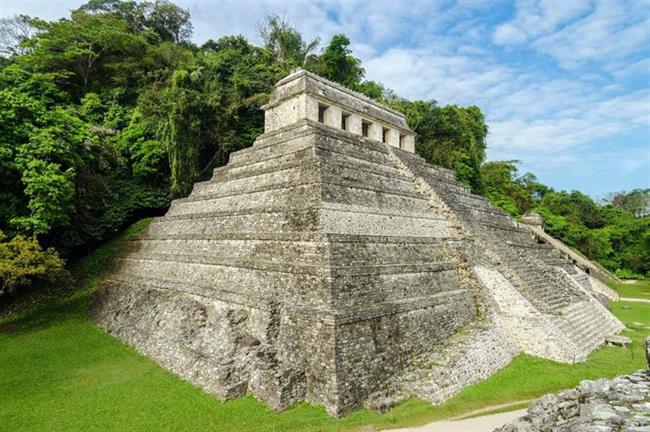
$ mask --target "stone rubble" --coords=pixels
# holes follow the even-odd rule
[[[650,432],[650,335],[645,340],[646,359],[649,369],[638,371],[634,374],[616,377],[612,379],[588,380],[582,381],[578,387],[555,394],[548,394],[530,404],[527,415],[495,430],[495,432]]]
[[[641,370],[631,375],[621,376],[611,379],[602,379],[594,381],[583,381],[577,388],[554,394],[549,394],[530,404],[527,415],[507,425],[495,430],[496,432],[650,432],[650,370]]]

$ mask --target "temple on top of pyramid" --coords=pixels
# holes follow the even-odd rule
[[[408,126],[403,114],[380,104],[365,96],[302,69],[297,69],[277,83],[272,97],[269,103],[262,107],[265,111],[265,129],[266,133],[294,124],[303,119],[311,120],[360,136],[414,153],[415,149],[415,134]]]
[[[174,200],[165,216],[156,219],[120,253],[112,271],[94,294],[90,314],[95,323],[168,369],[224,401],[250,393],[278,411],[304,400],[321,406],[337,417],[363,405],[384,408],[411,396],[438,404],[468,386],[495,373],[520,352],[565,363],[580,362],[624,326],[606,309],[606,298],[617,295],[537,236],[532,228],[516,221],[458,182],[453,171],[427,163],[414,152],[414,136],[402,114],[310,73],[298,70],[279,82],[265,110],[265,132],[248,148],[232,153],[226,166],[215,169],[211,180],[196,183],[189,197]]]

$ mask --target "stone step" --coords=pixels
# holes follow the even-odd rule
[[[470,192],[470,188],[454,181],[448,179],[444,179],[446,180],[438,184],[444,189],[446,193],[467,195],[476,196]]]
[[[588,336],[594,333],[596,328],[601,325],[601,321],[599,316],[595,314],[585,313],[584,315],[576,317],[572,317],[571,321],[573,325],[571,331],[575,334],[588,341]]]
[[[306,263],[340,267],[348,266],[357,267],[372,265],[389,265],[414,264],[418,265],[445,260],[445,253],[441,250],[439,245],[418,243],[407,244],[403,243],[390,243],[366,241],[357,243],[337,243],[324,238],[320,241],[232,239],[207,240],[203,239],[175,239],[155,240],[139,239],[128,242],[125,246],[125,253],[136,253],[141,257],[148,257],[157,255],[211,257],[221,260],[245,259],[254,258],[268,261]]]
[[[256,176],[265,173],[274,172],[284,168],[295,167],[307,163],[312,163],[317,161],[313,148],[306,148],[271,159],[255,161],[245,165],[229,165],[215,168],[213,174],[211,181],[217,182]]]
[[[509,233],[517,233],[518,231],[513,222],[509,218],[492,217],[491,215],[478,212],[469,211],[467,208],[463,208],[459,209],[453,205],[449,206],[456,211],[459,216],[469,223],[478,224],[485,228],[492,229],[493,232],[488,233],[479,231],[478,234],[484,236],[489,235],[493,236],[497,236],[500,240],[504,240],[509,237],[504,237],[504,233],[509,236]]]
[[[324,181],[331,183],[348,182],[355,182],[357,185],[362,184],[370,189],[382,190],[389,191],[406,195],[419,196],[411,179],[406,179],[400,176],[393,176],[386,172],[380,173],[367,171],[357,165],[327,163],[321,166],[321,175]]]
[[[199,215],[185,215],[177,217],[166,216],[155,220],[149,226],[149,231],[162,235],[204,235],[219,232],[227,233],[232,232],[267,233],[271,232],[282,233],[318,231],[319,226],[318,207],[295,210],[272,208],[261,211],[227,212]]]
[[[401,180],[407,182],[412,182],[410,178],[405,177],[396,171],[395,167],[389,164],[380,164],[363,159],[354,158],[347,154],[319,151],[318,156],[314,156],[312,163],[318,163],[321,169],[327,172],[328,170],[345,178],[346,171],[361,172],[393,180]],[[234,171],[252,164],[241,165],[232,164],[227,167]],[[293,167],[296,166],[304,167],[306,163],[298,163],[289,166]],[[276,161],[281,163],[282,156],[279,156]],[[323,158],[327,158],[327,163],[323,165]],[[254,172],[257,174],[264,170],[258,169]],[[286,154],[287,159],[295,153]],[[261,162],[253,160],[255,164]],[[279,165],[276,163],[274,167]],[[260,168],[258,164],[256,167]],[[371,176],[370,181],[373,180]]]
[[[238,240],[194,240],[166,239],[168,240],[134,240],[125,245],[124,254],[134,253],[141,258],[153,259],[151,257],[178,257],[178,261],[183,261],[190,257],[196,257],[198,261],[211,259],[215,262],[226,262],[230,260],[255,259],[268,261],[318,265],[330,265],[329,244],[324,241],[320,242],[296,242],[266,240],[262,241],[246,239]]]
[[[226,195],[236,193],[243,193],[255,191],[274,186],[294,184],[301,182],[303,183],[318,180],[318,162],[314,160],[303,162],[296,162],[288,166],[274,167],[277,169],[253,173],[250,176],[238,178],[228,179],[221,181],[210,181],[195,183],[190,197],[212,195]]]
[[[169,267],[192,265],[241,268],[286,273],[293,273],[317,276],[346,277],[393,275],[411,273],[435,273],[455,270],[457,263],[453,261],[407,262],[394,262],[382,264],[374,263],[363,265],[333,265],[329,260],[316,256],[311,261],[283,260],[279,257],[268,258],[261,256],[232,256],[212,254],[168,253],[159,253],[147,251],[141,251],[136,255],[124,254],[117,257],[121,260],[139,262],[143,263],[156,262],[164,262]]]
[[[181,282],[186,285],[203,287],[207,290],[212,290],[222,292],[232,292],[251,297],[260,297],[295,298],[295,302],[318,303],[326,304],[330,296],[325,276],[307,274],[303,271],[295,271],[297,267],[287,268],[283,271],[275,269],[256,268],[253,264],[236,266],[232,265],[224,265],[220,266],[195,263],[183,263],[154,260],[143,260],[132,258],[116,258],[116,266],[119,270],[119,276],[127,279],[133,277],[144,279],[150,278],[170,282]],[[260,279],[266,282],[259,283]]]
[[[458,242],[453,238],[398,236],[390,236],[370,235],[325,233],[317,231],[294,232],[290,233],[272,232],[217,231],[198,234],[166,233],[156,233],[146,229],[142,234],[138,235],[137,239],[129,241],[148,240],[237,240],[291,242],[320,242],[327,241],[331,244],[343,247],[354,247],[358,245],[362,246],[368,244],[386,244],[395,247],[408,247],[429,249],[434,247],[438,249]],[[157,217],[154,222],[163,219]]]
[[[414,193],[412,194],[401,193],[396,191],[391,192],[383,190],[367,188],[358,182],[326,182],[321,185],[322,189],[322,201],[325,202],[383,209],[387,210],[391,209],[397,212],[406,212],[424,215],[433,215],[431,211],[430,203],[423,195]]]
[[[231,213],[255,210],[263,210],[272,207],[288,210],[297,210],[307,207],[313,207],[319,205],[320,184],[316,183],[307,184],[254,192],[244,195],[231,195],[213,198],[206,197],[178,199],[173,201],[165,217],[173,216],[194,215],[223,211],[227,211]]]
[[[500,219],[499,217],[503,215],[489,206],[479,205],[473,202],[467,203],[460,199],[454,195],[448,195],[447,197],[443,194],[443,199],[447,202],[449,206],[453,208],[457,211],[467,216],[480,217],[488,217],[498,223]],[[436,190],[435,186],[433,190]],[[510,222],[509,218],[507,222]]]
[[[395,165],[391,162],[384,163],[380,163],[360,157],[357,157],[344,153],[322,150],[318,152],[318,159],[324,166],[342,166],[360,170],[390,178],[398,179],[409,182],[412,182],[413,179],[406,175]]]
[[[554,299],[566,297],[566,293],[558,287],[556,286],[545,284],[541,284],[536,286],[531,286],[535,289],[535,293],[541,297],[549,300]]]
[[[433,166],[427,163],[424,159],[420,158],[419,160],[410,159],[412,160],[406,162],[413,171],[417,171],[416,174],[426,174],[422,177],[428,178],[432,178],[443,179],[451,183],[455,184],[459,184],[456,178],[455,171],[438,166]],[[407,159],[411,156],[406,156]]]
[[[336,298],[337,292],[326,290],[321,278],[300,274],[290,274],[286,276],[272,279],[271,283],[263,287],[247,284],[246,280],[252,277],[260,277],[262,272],[244,268],[237,268],[235,272],[225,266],[223,272],[225,280],[207,280],[198,274],[200,269],[193,268],[186,272],[189,277],[181,279],[159,272],[144,275],[137,272],[130,272],[122,266],[120,272],[109,276],[108,280],[114,282],[128,284],[141,289],[149,287],[189,293],[221,301],[246,305],[258,308],[273,302],[284,302],[282,307],[299,308],[308,311],[310,317],[328,316],[332,319],[343,323],[369,319],[380,316],[407,312],[412,310],[437,308],[442,311],[454,304],[470,301],[472,295],[466,290],[451,289],[443,287],[437,292],[427,291],[424,295],[403,297],[394,296],[395,286],[385,286],[385,295],[381,296],[380,287],[373,287],[375,294],[380,296],[369,301],[368,290],[361,290],[356,298],[351,298],[348,291],[343,291],[346,297]],[[429,312],[426,316],[436,320],[443,317]],[[361,276],[362,282],[375,281]],[[450,287],[457,288],[457,284]]]
[[[544,264],[547,261],[543,259],[551,252],[545,245],[537,244],[532,238],[523,236],[514,241],[510,242],[509,245],[510,247],[523,249],[522,253],[535,253],[537,260],[543,260]]]
[[[294,210],[306,206],[316,206],[321,200],[346,204],[398,210],[407,209],[412,212],[430,213],[429,203],[421,194],[385,189],[374,189],[364,186],[359,182],[340,180],[336,183],[330,182],[325,178],[325,183],[321,184],[316,182],[271,188],[244,194],[237,194],[221,196],[192,196],[182,199],[174,200],[168,212],[168,216],[195,215],[216,212],[226,208],[232,211],[244,211],[278,207],[288,210]]]
[[[483,197],[476,195],[470,193],[466,194],[455,192],[453,192],[454,196],[454,200],[460,205],[480,211],[499,213],[499,211],[494,207]]]
[[[253,145],[253,146],[230,154],[229,159],[228,166],[233,167],[241,167],[266,161],[275,160],[293,153],[308,150],[313,150],[313,141],[307,138],[307,135],[302,134],[292,139],[278,142],[272,145],[263,146]]]
[[[295,173],[288,172],[285,179],[279,178],[283,172],[274,177],[273,182],[268,182],[264,179],[254,182],[247,181],[244,185],[227,188],[235,182],[215,183],[200,186],[200,190],[193,192],[189,197],[173,201],[173,204],[212,200],[232,196],[241,196],[244,200],[252,194],[266,193],[271,191],[286,190],[303,186],[322,183],[324,187],[344,187],[367,190],[376,193],[382,193],[408,197],[418,200],[426,200],[415,189],[412,182],[404,182],[399,180],[374,177],[365,174],[370,180],[362,182],[349,176],[343,176],[326,173],[320,173],[314,170],[306,170]],[[360,171],[356,171],[358,176]]]
[[[366,159],[357,157],[353,157],[348,154],[331,152],[324,153],[322,150],[317,158],[315,148],[306,148],[306,149],[280,156],[274,159],[254,162],[244,165],[229,165],[225,167],[220,167],[215,170],[212,181],[224,181],[254,176],[264,173],[277,171],[284,168],[300,166],[306,163],[312,163],[319,162],[324,166],[328,165],[346,167],[363,171],[381,176],[407,181],[411,180],[400,173],[396,167],[390,164],[380,163]],[[327,157],[327,164],[322,164],[325,154]]]
[[[570,335],[576,344],[584,349],[586,353],[603,344],[606,337],[620,330],[615,323],[610,321],[603,313],[594,306],[585,302],[580,302],[569,306],[565,311],[563,327],[567,335]]]
[[[269,207],[262,209],[248,209],[240,211],[218,211],[193,214],[172,215],[157,219],[150,226],[150,230],[162,234],[200,235],[216,231],[265,233],[274,232],[282,233],[320,231],[325,233],[351,235],[410,237],[434,237],[441,240],[450,238],[452,234],[444,220],[430,212],[424,213],[413,213],[392,209],[386,209],[327,203],[322,203],[318,206],[296,209],[284,207]]]

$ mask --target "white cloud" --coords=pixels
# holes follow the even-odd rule
[[[499,45],[520,44],[528,40],[553,31],[563,24],[588,11],[591,7],[591,2],[586,0],[571,0],[567,1],[547,0],[536,2],[521,0],[517,4],[517,11],[514,19],[496,27],[493,36],[493,42]]]
[[[520,28],[510,23],[506,23],[497,27],[495,31],[493,36],[493,40],[496,44],[501,45],[519,44],[527,41],[528,38],[525,32],[519,29]]]
[[[443,55],[421,49],[392,49],[366,62],[369,77],[384,82],[387,86],[408,97],[425,99],[434,98],[441,103],[477,104],[484,110],[490,129],[488,140],[490,159],[525,159],[528,167],[537,168],[560,167],[574,163],[584,146],[592,142],[609,138],[625,133],[648,134],[650,93],[645,89],[614,95],[603,91],[600,82],[590,77],[585,80],[564,78],[556,79],[502,65],[478,56]]]
[[[578,67],[586,62],[595,61],[603,61],[607,63],[616,63],[634,53],[643,52],[647,53],[650,48],[650,24],[647,3],[641,2],[633,2],[627,5],[616,2],[604,2],[598,4],[596,10],[588,16],[568,26],[557,32],[539,39],[533,43],[533,47],[557,60],[561,66],[569,69]]]

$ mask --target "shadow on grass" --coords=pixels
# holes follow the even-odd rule
[[[86,318],[86,308],[94,287],[111,268],[113,258],[123,246],[125,242],[135,237],[147,227],[152,219],[143,219],[121,232],[118,236],[69,266],[72,276],[69,286],[44,289],[43,291],[32,289],[9,299],[0,310],[0,333],[14,333],[27,332],[44,328],[61,321],[72,318]]]
[[[28,312],[22,313],[3,323],[0,331],[14,334],[33,331],[47,327],[51,325],[73,317],[85,317],[84,313],[89,297],[89,291],[86,292],[68,293],[67,298],[63,299],[52,297],[48,297],[52,302],[43,302],[30,308]]]

